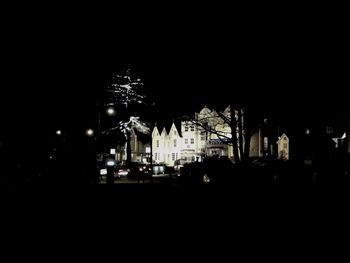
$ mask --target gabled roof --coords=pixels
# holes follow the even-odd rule
[[[160,134],[159,130],[157,126],[158,125],[154,126],[152,133],[152,136],[156,135],[153,133],[158,132],[156,133],[160,135]]]
[[[174,120],[170,127],[169,131],[169,135],[172,128],[173,126],[175,130],[176,128],[177,134],[181,137],[182,137],[181,126],[181,121],[177,120]]]
[[[161,134],[161,135],[165,134],[163,135],[168,135],[168,133],[165,127],[163,127]]]
[[[224,113],[225,114],[226,114],[230,113],[231,109],[230,105],[229,105],[225,108]]]
[[[203,110],[200,110],[199,114],[204,115],[208,114],[212,111],[205,105],[202,109]]]
[[[172,121],[163,121],[162,123],[158,123],[157,122],[156,127],[160,135],[162,135],[164,131],[165,133],[165,135],[169,135],[170,132],[173,124],[174,124],[177,131],[180,137],[182,137],[181,130],[181,121],[177,119],[173,119]]]
[[[277,142],[278,143],[285,138],[289,139],[289,138],[284,132],[280,137]]]

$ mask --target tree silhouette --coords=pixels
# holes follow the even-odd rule
[[[101,132],[104,134],[109,133],[116,130],[124,134],[126,141],[126,150],[127,154],[126,163],[130,165],[131,159],[131,146],[130,142],[131,138],[131,131],[135,129],[144,134],[149,134],[150,130],[148,126],[145,122],[141,121],[139,116],[134,116],[137,110],[141,107],[146,105],[146,96],[142,93],[144,84],[141,79],[132,74],[131,69],[129,68],[115,75],[112,82],[108,85],[106,95],[106,102],[105,106],[112,106],[117,109],[117,113],[121,120],[113,127]]]
[[[131,72],[130,68],[122,71],[114,76],[112,83],[108,85],[107,92],[107,106],[112,106],[110,105],[117,106],[124,105],[126,110],[127,109],[134,104],[141,104],[145,103],[145,95],[141,93],[144,85],[140,78],[135,77]]]
[[[219,140],[223,143],[233,147],[233,155],[235,163],[239,163],[249,157],[250,143],[250,139],[252,135],[251,121],[246,118],[249,112],[244,107],[234,107],[233,105],[229,105],[224,111],[211,110],[205,107],[199,114],[196,114],[194,118],[187,116],[185,119],[208,133],[216,135]]]

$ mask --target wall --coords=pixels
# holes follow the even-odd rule
[[[250,145],[250,151],[249,156],[252,157],[258,157],[262,154],[258,152],[261,151],[261,147],[259,147],[259,133],[257,132],[251,136]]]

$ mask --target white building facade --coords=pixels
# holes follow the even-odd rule
[[[182,140],[181,136],[179,132],[174,123],[173,123],[169,131],[169,133],[164,126],[161,132],[160,132],[157,127],[154,128],[152,134],[152,138],[153,160],[157,163],[163,163],[170,166],[174,166],[174,161],[181,158]]]
[[[163,163],[168,166],[174,166],[174,161],[181,159],[189,162],[196,161],[200,161],[206,156],[227,156],[228,158],[232,158],[233,154],[232,146],[228,145],[221,140],[218,135],[209,132],[205,129],[197,125],[190,121],[182,121],[177,125],[173,122],[171,126],[168,130],[164,127],[160,130],[159,126],[154,128],[152,134],[153,159],[155,163]],[[204,107],[199,113],[195,113],[195,118],[206,123],[204,124],[209,126],[227,137],[231,136],[231,130],[228,124],[225,123],[215,110]],[[223,113],[226,117],[230,117],[230,107],[227,107]]]

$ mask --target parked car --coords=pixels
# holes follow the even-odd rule
[[[135,163],[131,163],[128,167],[129,171],[127,175],[128,178],[131,179],[144,179],[150,176],[151,176],[151,169],[149,165],[147,164],[139,163],[133,162]]]
[[[115,177],[121,179],[119,178],[126,177],[127,177],[130,171],[130,169],[125,166],[117,166],[115,172]]]

